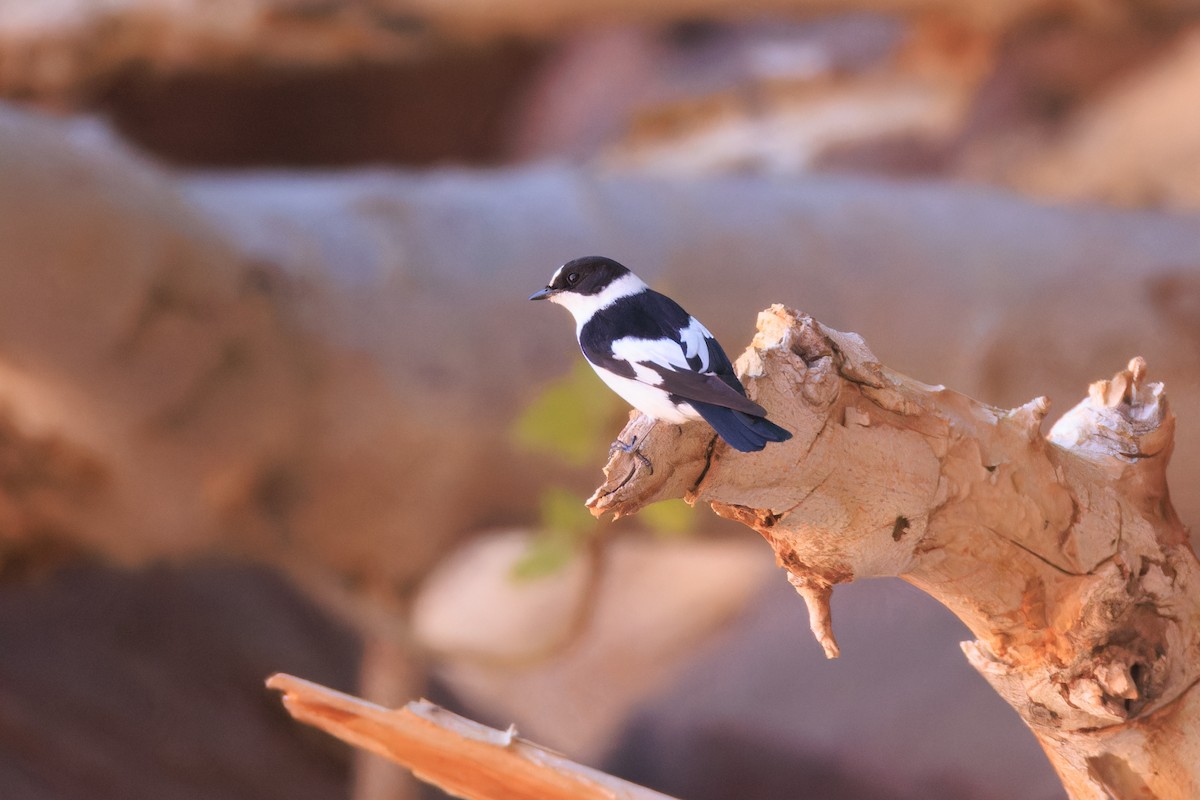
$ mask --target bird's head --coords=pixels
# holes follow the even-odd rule
[[[547,299],[564,306],[574,314],[578,312],[607,304],[609,294],[623,295],[644,288],[644,284],[625,267],[612,259],[598,256],[587,256],[567,262],[556,271],[545,288],[530,296],[530,300]]]

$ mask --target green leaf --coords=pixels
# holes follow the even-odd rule
[[[572,492],[561,487],[549,487],[540,498],[541,529],[531,540],[526,550],[514,564],[511,571],[512,578],[517,581],[538,579],[556,573],[566,566],[578,553],[597,524],[580,499]]]
[[[531,539],[525,551],[512,566],[510,575],[513,580],[519,582],[535,580],[558,573],[575,557],[579,549],[579,538],[567,531],[550,530],[540,532]]]
[[[544,491],[540,499],[540,513],[541,525],[544,530],[558,530],[576,534],[583,534],[594,528],[597,522],[587,509],[582,500],[571,491],[561,487],[551,487]]]
[[[586,363],[579,362],[563,377],[550,383],[520,414],[511,431],[513,442],[522,449],[558,456],[572,466],[583,466],[605,455],[603,451],[614,434],[615,421],[621,407],[619,398],[604,385]]]

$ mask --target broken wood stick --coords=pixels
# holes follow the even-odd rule
[[[422,699],[393,711],[285,673],[269,677],[267,687],[282,692],[284,706],[294,718],[407,767],[418,777],[451,794],[472,800],[672,800],[668,796],[576,763],[559,754],[518,737],[514,727],[504,731],[489,728]]]

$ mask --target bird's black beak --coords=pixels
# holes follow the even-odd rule
[[[547,287],[531,295],[528,299],[531,300],[539,300],[546,299],[557,293],[557,290],[547,286]]]

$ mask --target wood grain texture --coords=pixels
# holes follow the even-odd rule
[[[585,767],[518,737],[514,728],[502,732],[471,721],[422,699],[392,711],[287,674],[276,674],[267,681],[268,687],[283,692],[283,703],[292,716],[353,744],[408,767],[419,777],[458,797],[484,800],[671,800],[665,795]]]
[[[1093,383],[1087,396],[1043,436],[1039,428],[1050,407],[1042,396],[1012,410],[989,406],[946,388],[922,384],[881,365],[860,337],[831,330],[805,315],[777,305],[760,314],[757,337],[737,364],[751,396],[797,435],[756,455],[730,451],[702,425],[658,426],[645,433],[641,455],[615,452],[606,468],[607,481],[588,502],[594,513],[632,514],[645,504],[681,494],[760,532],[810,608],[810,626],[830,657],[837,656],[828,603],[832,586],[863,577],[898,576],[925,590],[953,611],[978,638],[962,645],[969,660],[1022,716],[1045,748],[1073,798],[1133,797],[1188,798],[1200,791],[1196,683],[1200,676],[1200,637],[1196,557],[1169,498],[1164,470],[1171,454],[1175,421],[1162,384],[1148,382],[1146,362],[1136,357],[1110,380]],[[661,476],[676,474],[675,452],[692,483],[684,492]],[[646,422],[636,417],[625,431],[643,430]],[[711,454],[697,466],[696,452]]]

